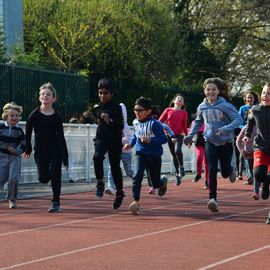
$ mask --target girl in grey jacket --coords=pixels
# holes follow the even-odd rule
[[[225,178],[229,178],[230,182],[235,182],[236,178],[235,168],[231,165],[233,154],[233,143],[234,129],[242,124],[242,120],[236,108],[229,102],[228,89],[227,83],[219,78],[210,78],[205,81],[203,87],[206,98],[204,100],[198,107],[197,112],[197,117],[194,121],[193,127],[184,140],[185,144],[190,144],[194,135],[198,132],[203,124],[205,125],[204,135],[206,160],[207,160],[209,173],[208,177],[209,185],[209,196],[208,209],[213,212],[219,212],[219,207],[217,201],[217,183],[218,161],[220,161],[221,175]]]

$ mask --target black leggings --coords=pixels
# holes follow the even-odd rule
[[[232,158],[233,154],[233,147],[232,143],[228,143],[224,145],[221,145],[217,146],[209,142],[205,142],[205,153],[208,166],[208,172],[209,180],[208,178],[209,188],[209,198],[212,199],[212,198],[216,199],[217,197],[217,181],[218,165],[218,161],[220,161],[220,165],[221,173],[222,177],[225,178],[229,177],[232,172],[233,168],[231,165]]]
[[[35,153],[34,156],[35,161],[37,166],[38,178],[39,182],[42,183],[47,183],[51,181],[52,190],[53,194],[53,198],[52,201],[55,202],[59,202],[60,200],[61,186],[61,169],[62,161],[61,157],[56,154],[52,153]]]
[[[167,136],[168,140],[168,144],[171,154],[173,158],[174,167],[175,167],[176,174],[179,174],[179,167],[183,167],[183,155],[182,151],[183,139],[183,135],[179,135],[175,136],[175,138],[176,140],[177,138],[177,142],[175,143],[172,142],[172,140],[170,136]]]

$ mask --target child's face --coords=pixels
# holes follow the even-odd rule
[[[250,93],[248,93],[245,98],[246,104],[251,106],[252,105],[254,104],[254,99],[255,101],[254,96],[254,95]]]
[[[182,96],[179,95],[175,97],[174,101],[173,101],[176,106],[181,107],[184,105],[184,100]]]
[[[44,105],[51,105],[56,101],[56,97],[53,96],[53,92],[49,89],[47,88],[43,88],[45,89],[40,90],[39,97],[39,101]]]
[[[268,86],[264,86],[264,87],[261,94],[261,102],[263,106],[270,106],[270,87]]]
[[[206,84],[204,89],[204,93],[206,97],[208,102],[210,103],[214,103],[217,99],[220,92],[216,84],[212,83],[207,83],[209,84]]]
[[[7,122],[9,126],[14,126],[18,123],[20,119],[20,115],[19,115],[18,111],[17,111],[13,109],[9,109],[8,112],[8,116],[6,122]]]
[[[100,88],[99,90],[98,88],[98,92],[99,98],[101,103],[106,103],[108,102],[112,99],[113,95],[110,91],[104,88]]]
[[[151,113],[151,109],[146,110],[146,108],[145,110],[142,106],[136,105],[135,104],[134,110],[134,114],[135,112],[136,118],[140,121],[146,119]]]

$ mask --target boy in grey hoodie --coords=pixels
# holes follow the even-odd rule
[[[205,81],[203,87],[206,98],[204,100],[198,107],[197,112],[197,117],[194,121],[193,128],[185,138],[184,141],[187,145],[191,143],[193,137],[200,129],[203,123],[205,124],[204,136],[205,142],[205,152],[208,165],[209,175],[208,174],[209,188],[209,196],[208,209],[213,212],[219,212],[219,207],[217,201],[217,183],[218,161],[220,161],[221,175],[225,178],[229,177],[230,182],[235,182],[236,178],[236,173],[234,168],[231,164],[233,155],[233,143],[234,129],[242,124],[242,120],[236,108],[229,102],[228,89],[227,83],[219,78],[210,78]]]

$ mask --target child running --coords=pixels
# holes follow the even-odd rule
[[[269,190],[270,178],[268,174],[268,168],[270,164],[270,121],[269,123],[270,115],[270,84],[269,82],[264,85],[262,90],[261,97],[261,103],[252,107],[250,115],[248,117],[247,123],[247,127],[243,141],[246,145],[249,141],[253,131],[253,127],[256,126],[257,134],[255,137],[253,144],[254,150],[254,159],[253,172],[254,176],[257,181],[262,184],[262,191],[261,195],[262,199],[269,199]],[[268,218],[265,222],[270,225],[270,212]]]
[[[4,124],[0,124],[0,185],[2,188],[7,181],[8,187],[7,198],[9,201],[9,208],[13,209],[17,208],[18,190],[18,184],[20,180],[21,176],[21,155],[25,150],[25,136],[23,130],[17,126],[22,112],[22,107],[15,104],[16,103],[11,102],[4,105],[3,110],[2,119],[4,120]]]
[[[168,138],[168,143],[171,154],[173,158],[173,161],[176,173],[176,185],[181,185],[181,178],[185,176],[185,171],[183,161],[183,156],[182,149],[183,139],[184,135],[187,135],[187,123],[188,115],[186,110],[184,110],[184,98],[180,94],[176,94],[170,104],[170,107],[165,109],[161,115],[159,119],[160,122],[165,123],[173,130],[175,143],[169,135]]]
[[[113,81],[109,78],[103,78],[98,83],[98,92],[100,103],[94,106],[93,111],[94,117],[99,120],[94,140],[95,150],[93,158],[94,164],[94,168],[97,181],[96,191],[96,195],[98,198],[102,198],[105,191],[103,162],[105,158],[105,154],[108,152],[109,161],[113,179],[116,187],[116,196],[112,208],[117,209],[120,207],[125,196],[123,189],[123,180],[120,165],[120,161],[122,149],[122,133],[124,126],[124,124],[121,106],[113,101]]]
[[[236,178],[236,173],[235,168],[231,165],[233,154],[233,143],[234,129],[242,124],[242,120],[236,108],[229,102],[228,89],[227,83],[219,78],[209,78],[203,83],[204,93],[206,97],[202,103],[198,106],[196,119],[194,121],[194,125],[189,134],[184,140],[185,144],[190,144],[194,135],[198,132],[203,124],[205,124],[204,136],[205,140],[205,149],[206,159],[208,166],[209,196],[208,209],[212,212],[219,212],[219,206],[217,200],[217,183],[218,161],[220,161],[221,171],[221,175],[225,178],[229,177],[230,182],[235,182]]]
[[[133,122],[134,130],[134,135],[130,143],[125,145],[123,149],[129,149],[136,145],[135,168],[132,189],[134,201],[130,204],[129,209],[133,215],[137,215],[139,210],[139,204],[142,181],[143,181],[144,172],[147,168],[153,187],[158,189],[158,195],[163,196],[167,190],[167,178],[163,175],[160,180],[161,165],[162,163],[161,156],[163,152],[162,144],[166,144],[167,139],[162,126],[160,122],[155,119],[151,116],[151,111],[152,103],[151,99],[141,97],[136,100],[134,110],[136,118]]]
[[[29,116],[26,125],[26,150],[22,157],[29,158],[31,154],[32,150],[31,138],[33,129],[35,134],[35,141],[34,148],[35,150],[34,157],[37,167],[38,177],[39,183],[47,183],[51,180],[51,184],[53,195],[51,206],[48,210],[49,213],[56,213],[61,212],[60,204],[61,184],[61,168],[62,162],[67,170],[68,168],[68,152],[63,130],[63,124],[60,116],[53,107],[53,105],[56,101],[57,97],[56,91],[52,84],[48,82],[42,85],[39,89],[39,100],[41,104],[40,107],[36,108]]]

